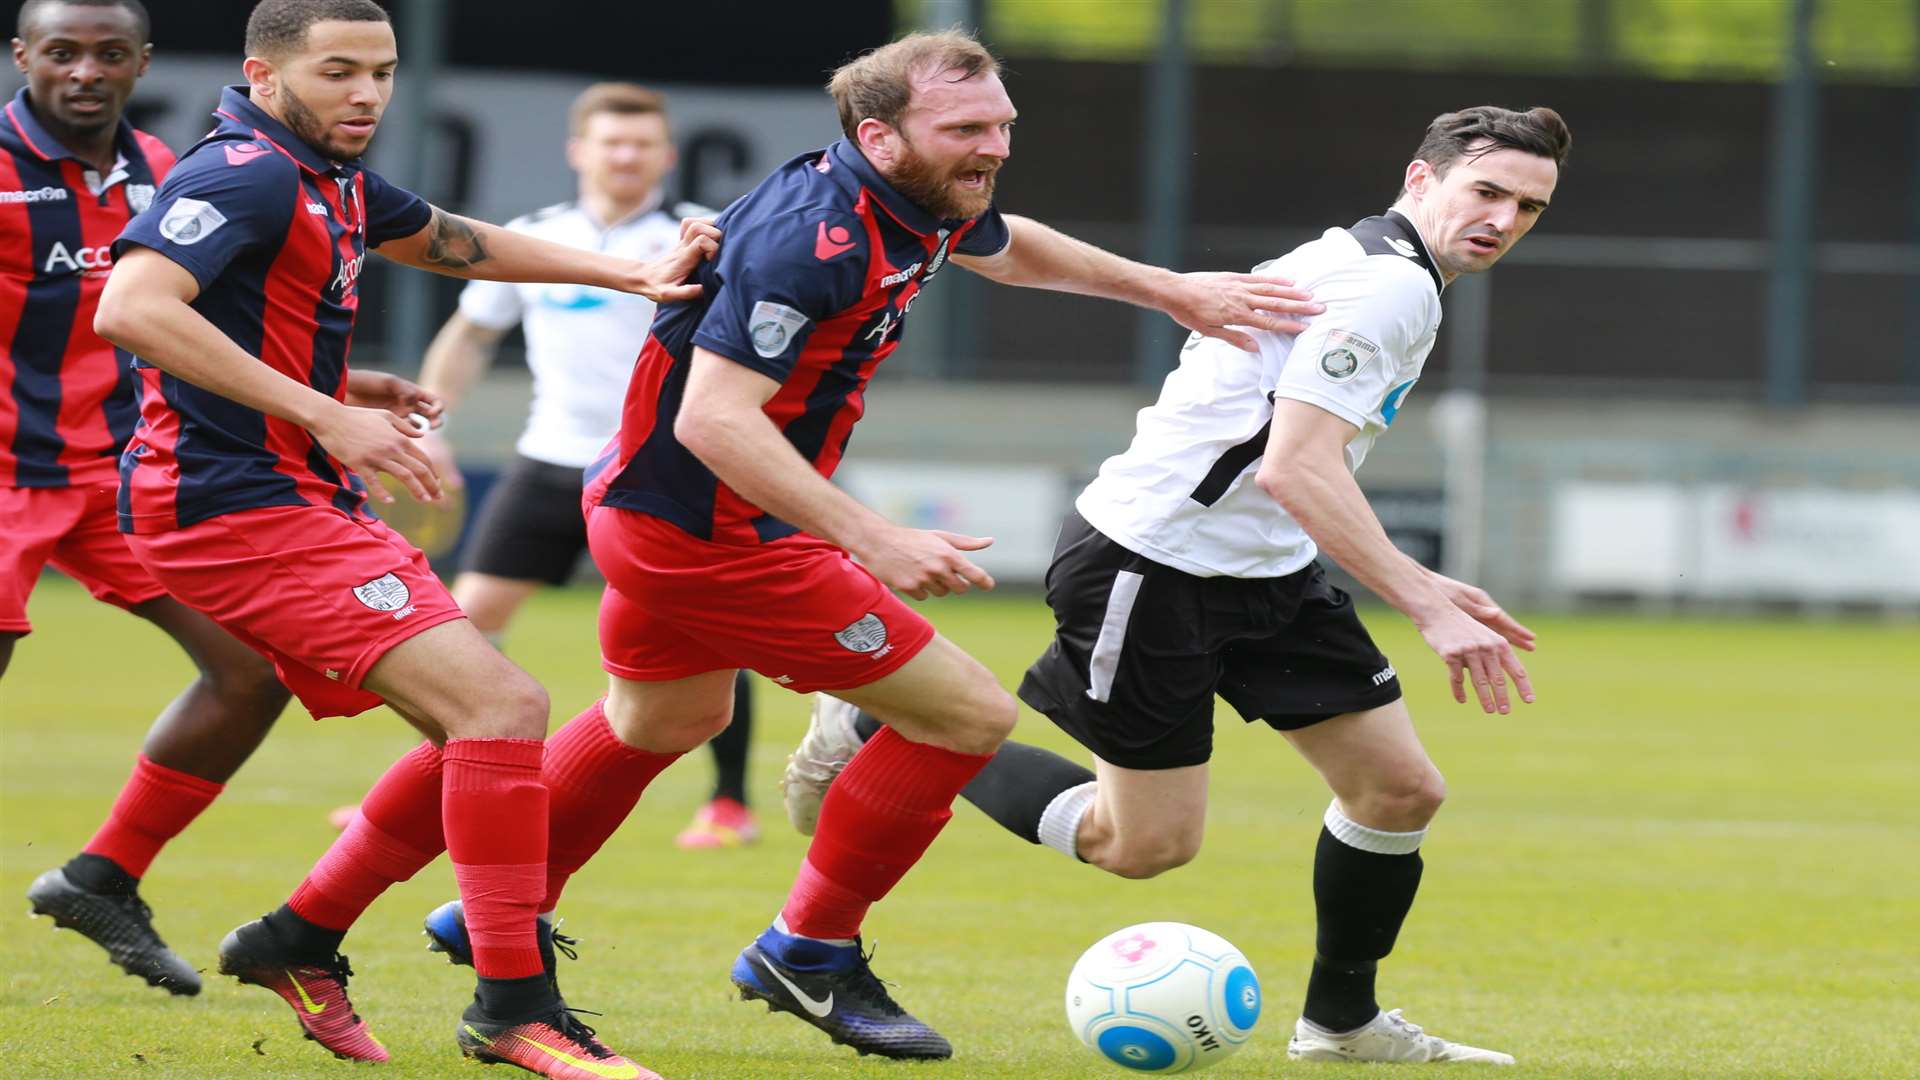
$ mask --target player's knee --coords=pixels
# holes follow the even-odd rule
[[[985,686],[977,687],[966,698],[955,732],[955,738],[963,752],[989,755],[1000,746],[1012,732],[1018,717],[1018,705],[1014,698],[996,682],[989,681]]]
[[[1356,801],[1360,805],[1349,808],[1349,815],[1365,815],[1355,819],[1387,831],[1411,831],[1426,827],[1437,814],[1446,797],[1447,791],[1444,777],[1429,764],[1424,768],[1404,771],[1381,777]]]
[[[1157,834],[1132,837],[1119,837],[1093,860],[1102,868],[1120,877],[1138,880],[1148,879],[1190,863],[1197,855],[1201,846],[1202,835],[1196,831]]]
[[[233,712],[254,716],[269,723],[276,718],[289,700],[290,694],[280,681],[272,663],[259,655],[247,650],[237,652],[210,666],[203,676],[216,694]]]
[[[675,716],[668,716],[625,707],[611,698],[604,707],[609,727],[617,739],[631,748],[657,754],[685,753],[697,748],[725,730],[732,720],[731,706],[710,708]]]
[[[546,735],[550,711],[550,699],[545,689],[531,677],[516,671],[514,678],[493,695],[488,726],[491,730],[482,737],[526,739],[543,739]]]

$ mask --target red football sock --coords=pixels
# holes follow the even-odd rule
[[[822,806],[815,837],[782,914],[790,934],[823,939],[855,938],[869,906],[885,896],[921,857],[951,816],[951,804],[960,791],[985,765],[992,755],[969,755],[910,741],[884,726],[859,751],[829,789]]]
[[[355,817],[296,890],[287,904],[299,916],[326,929],[345,931],[390,884],[409,879],[446,849],[441,827],[442,755],[431,743],[424,742],[398,759],[366,795]]]
[[[485,979],[515,979],[541,974],[544,969],[536,942],[536,918],[547,866],[549,794],[541,779],[543,741],[536,739],[471,738],[448,740],[443,750],[442,821],[460,892],[476,970]]]
[[[141,754],[105,821],[83,849],[87,853],[108,858],[134,878],[143,877],[159,850],[198,816],[222,792],[224,785],[160,765]]]
[[[627,746],[613,734],[603,712],[603,701],[598,701],[547,739],[542,778],[550,792],[551,812],[545,895],[539,911],[553,911],[570,876],[586,863],[627,817],[650,782],[683,754],[650,752]]]

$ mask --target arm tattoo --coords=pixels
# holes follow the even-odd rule
[[[431,264],[455,270],[466,269],[487,260],[490,256],[477,232],[467,220],[447,213],[435,207],[432,211],[424,260]]]

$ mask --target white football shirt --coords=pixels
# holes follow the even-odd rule
[[[627,382],[654,318],[655,305],[644,297],[608,289],[575,285],[473,281],[460,294],[459,311],[473,323],[500,331],[522,322],[534,391],[529,420],[515,447],[521,455],[550,464],[579,468],[589,465],[618,428]],[[577,203],[562,203],[515,219],[505,227],[565,245],[642,261],[660,257],[677,242],[682,217],[712,215],[707,208],[685,203],[662,209],[659,196],[625,220],[604,226]]]
[[[1345,229],[1337,228],[1255,269],[1290,277],[1327,307],[1299,336],[1254,331],[1260,350],[1255,356],[1217,339],[1191,336],[1156,402],[1139,413],[1135,438],[1125,452],[1108,459],[1075,503],[1080,514],[1100,532],[1137,554],[1193,575],[1259,578],[1287,576],[1309,564],[1317,555],[1316,545],[1280,505],[1253,482],[1269,435],[1276,396],[1308,402],[1360,428],[1346,448],[1347,467],[1358,470],[1374,440],[1390,426],[1416,381],[1437,337],[1442,281],[1413,222],[1393,211]]]

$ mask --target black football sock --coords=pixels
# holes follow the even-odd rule
[[[306,960],[323,961],[330,960],[338,952],[346,932],[319,926],[300,916],[284,904],[264,917],[263,921],[277,940],[288,947],[296,956]]]
[[[1420,833],[1382,833],[1345,823],[1374,837],[1406,838],[1415,846],[1401,854],[1364,850],[1338,838],[1328,827],[1321,831],[1316,852],[1313,883],[1318,922],[1317,949],[1303,1013],[1307,1020],[1332,1032],[1348,1032],[1369,1023],[1379,1012],[1374,986],[1377,962],[1391,952],[1399,931],[1414,901],[1424,865],[1417,849]]]
[[[1037,845],[1042,842],[1040,834],[1042,817],[1060,794],[1093,782],[1096,776],[1087,768],[1048,750],[1008,740],[1002,744],[987,764],[959,794],[1013,834]]]
[[[543,973],[519,978],[478,978],[475,996],[481,1010],[489,1020],[504,1023],[521,1023],[546,1015],[559,1006],[560,1000],[547,974]]]
[[[717,776],[712,798],[728,798],[747,804],[746,772],[751,738],[753,713],[751,681],[742,670],[735,683],[733,713],[729,726],[709,741]]]
[[[65,875],[72,884],[85,891],[99,895],[114,896],[129,896],[135,893],[139,880],[106,856],[82,852],[72,858],[63,868]]]

